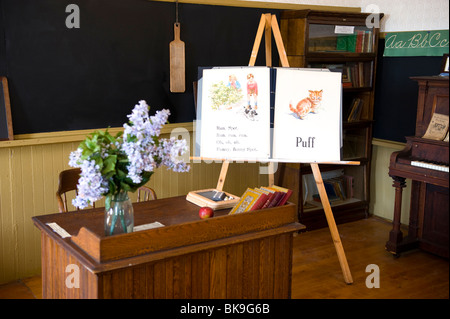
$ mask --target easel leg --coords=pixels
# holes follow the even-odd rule
[[[325,189],[319,168],[317,163],[311,163],[311,166],[318,189],[319,193],[324,209],[327,221],[332,237],[344,277],[345,282],[348,284],[354,283],[352,277],[336,225],[329,201]],[[263,14],[261,17],[249,63],[249,66],[254,66],[264,30],[267,34],[270,28],[272,29],[280,58],[283,67],[289,67],[289,63],[282,39],[280,30],[275,15]],[[269,185],[274,185],[273,163],[269,163]],[[270,38],[266,33],[266,55],[271,49],[271,43]],[[267,67],[271,65],[271,61],[266,60]],[[219,179],[218,188],[221,181]],[[222,166],[222,171],[225,169]]]
[[[275,166],[273,162],[269,162],[268,167],[268,184],[269,186],[273,186],[275,184],[274,179],[274,168]]]
[[[321,174],[317,163],[310,163],[312,170],[316,183],[324,210],[328,224],[338,257],[341,268],[343,273],[344,279],[347,284],[353,283],[352,275],[351,274],[346,257],[343,247],[335,221],[328,198],[323,182]]]
[[[221,170],[217,185],[216,189],[219,191],[222,191],[226,177],[229,165],[229,161],[224,161],[222,164]]]
[[[263,14],[261,17],[260,24],[259,24],[256,36],[249,63],[249,66],[254,66],[255,64],[263,34],[265,30],[266,20],[266,16]]]

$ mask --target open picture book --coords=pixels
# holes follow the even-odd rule
[[[203,69],[198,84],[198,93],[195,155],[204,158],[256,161],[265,162],[269,161],[286,162],[336,162],[341,160],[342,133],[341,108],[342,92],[341,73],[331,72],[325,69],[307,69],[256,67],[220,67],[209,69]]]

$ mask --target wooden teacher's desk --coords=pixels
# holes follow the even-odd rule
[[[199,207],[187,201],[183,196],[134,204],[135,226],[158,222],[163,223],[164,227],[105,237],[103,227],[104,209],[100,208],[79,212],[61,213],[33,217],[34,224],[41,230],[41,246],[43,298],[240,298],[290,298],[293,239],[293,233],[303,228],[297,221],[296,205],[288,203],[284,206],[227,216],[229,210],[217,210],[213,218],[201,220],[198,215]],[[63,238],[47,224],[55,223],[72,236]]]

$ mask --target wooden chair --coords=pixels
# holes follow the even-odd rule
[[[76,168],[72,169],[65,170],[60,172],[59,177],[59,182],[58,189],[56,193],[56,196],[58,203],[59,212],[68,212],[68,210],[66,194],[71,191],[75,191],[77,194],[77,188],[78,180],[80,176],[81,172],[81,168]]]
[[[140,186],[142,187],[138,188],[137,201],[138,202],[153,200],[156,200],[157,198],[156,194],[154,190],[150,188],[145,186]]]
[[[67,200],[66,195],[69,192],[74,190],[77,195],[77,186],[79,177],[81,173],[81,169],[77,168],[62,171],[59,175],[59,182],[58,189],[56,193],[56,196],[58,204],[59,212],[68,212]],[[137,202],[152,200],[158,199],[154,190],[145,186],[141,186],[138,190]],[[93,206],[95,208],[95,202]],[[78,210],[80,209],[76,208]]]

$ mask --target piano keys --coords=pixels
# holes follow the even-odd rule
[[[411,165],[417,167],[421,167],[427,169],[435,170],[449,173],[449,166],[444,164],[440,164],[432,163],[424,161],[411,161]]]
[[[414,180],[441,186],[445,187],[449,186],[448,172],[449,158],[449,142],[438,141],[420,138],[414,137],[406,137],[407,142],[406,146],[403,150],[392,154],[390,160],[389,175],[392,176],[402,177]],[[442,167],[447,167],[447,171],[443,170],[432,169],[431,166],[437,167],[439,165]]]
[[[385,248],[396,256],[402,252],[417,247],[446,258],[449,258],[449,210],[448,206],[449,196],[449,142],[423,138],[434,113],[449,115],[449,78],[434,76],[432,77],[413,77],[412,79],[418,82],[419,90],[415,136],[406,137],[407,142],[404,149],[391,154],[389,170],[389,175],[394,179],[395,197],[393,227],[389,235],[389,239]],[[407,236],[404,238],[400,226],[402,194],[406,179],[412,179],[410,216]]]

